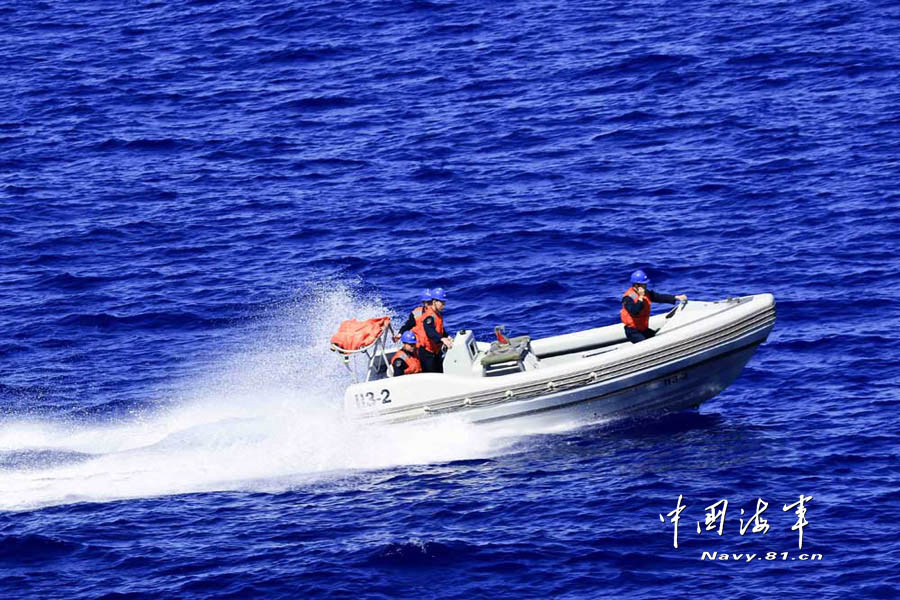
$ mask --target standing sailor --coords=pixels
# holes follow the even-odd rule
[[[687,301],[687,297],[684,293],[676,296],[656,292],[648,289],[650,279],[643,270],[637,270],[631,274],[630,281],[632,285],[624,294],[622,300],[622,308],[620,312],[621,319],[625,327],[625,333],[628,340],[635,343],[651,338],[655,335],[656,331],[649,328],[649,320],[652,302],[658,302],[674,304],[678,301]]]
[[[402,347],[391,357],[391,364],[392,372],[394,377],[418,373],[422,373],[422,365],[416,354],[417,339],[415,334],[411,331],[406,331],[401,335]]]
[[[424,313],[417,321],[414,331],[418,340],[419,348],[419,356],[424,372],[443,373],[443,348],[451,348],[453,344],[453,339],[447,335],[444,327],[442,314],[446,303],[446,296],[443,288],[436,288],[432,290],[432,303],[426,307]]]
[[[425,309],[429,306],[432,300],[431,290],[425,289],[420,297],[421,305],[415,307],[410,313],[405,323],[399,330],[397,334],[393,336],[393,341],[396,342],[400,340],[403,333],[413,330],[416,325],[417,319],[423,314]]]

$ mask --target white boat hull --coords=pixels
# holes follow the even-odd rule
[[[620,325],[533,341],[530,345],[543,355],[530,370],[495,377],[460,374],[423,374],[378,380],[349,386],[345,399],[345,409],[355,417],[372,422],[405,422],[451,415],[478,424],[502,424],[528,421],[529,427],[551,427],[559,424],[588,423],[625,417],[665,413],[694,408],[720,393],[736,380],[758,346],[766,339],[775,321],[774,298],[767,294],[711,303],[693,303],[668,323],[658,314],[650,324],[665,325],[656,337],[637,344],[626,343]],[[553,353],[576,349],[558,358]],[[600,344],[599,349],[589,349],[591,343]]]
[[[509,407],[505,410],[490,413],[468,415],[466,419],[478,423],[493,423],[520,418],[539,428],[546,428],[575,422],[585,424],[600,422],[621,418],[663,414],[695,408],[717,395],[737,379],[746,364],[755,352],[757,345],[752,345],[702,363],[681,366],[659,373],[651,379],[629,378],[615,384],[596,385],[578,391],[560,394],[556,397],[544,397],[530,408],[522,406]]]

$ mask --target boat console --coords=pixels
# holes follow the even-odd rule
[[[537,369],[540,362],[531,349],[531,338],[527,336],[508,338],[503,337],[489,344],[484,342],[476,342],[472,330],[461,330],[456,334],[453,347],[447,351],[444,360],[444,374],[487,377]]]

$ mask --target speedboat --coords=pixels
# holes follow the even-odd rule
[[[450,414],[478,425],[527,419],[541,426],[568,423],[590,423],[624,417],[659,414],[695,408],[720,393],[736,380],[760,344],[766,340],[775,322],[775,299],[769,293],[712,301],[683,301],[668,312],[651,316],[650,325],[657,335],[636,344],[627,341],[622,323],[538,339],[527,336],[507,337],[501,327],[496,329],[497,341],[477,341],[471,329],[456,332],[453,345],[444,355],[444,373],[425,373],[392,377],[390,365],[393,334],[389,317],[357,323],[369,328],[367,335],[357,335],[349,345],[347,336],[332,337],[332,349],[340,355],[356,380],[345,389],[344,410],[353,418],[376,423],[397,423],[439,418]]]

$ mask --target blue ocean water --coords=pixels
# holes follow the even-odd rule
[[[0,596],[7,598],[626,598],[898,597],[900,483],[897,349],[900,210],[899,5],[889,2],[546,2],[316,2],[138,0],[0,3],[0,240]],[[551,432],[488,432],[447,419],[421,427],[366,428],[344,421],[339,408],[346,378],[326,342],[342,318],[405,314],[426,285],[448,288],[447,322],[487,338],[496,323],[536,337],[613,323],[631,270],[647,269],[658,290],[706,300],[771,291],[779,302],[777,327],[733,386],[695,412]],[[768,532],[740,531],[760,499],[767,503]],[[704,527],[708,505],[728,500],[722,534]],[[801,545],[792,504],[809,495]],[[670,517],[681,496],[678,540]]]

